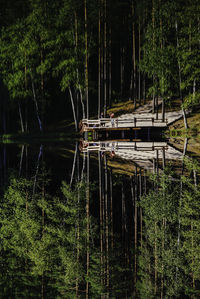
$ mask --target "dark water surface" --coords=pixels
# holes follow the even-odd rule
[[[70,140],[70,142],[23,145],[23,144],[0,145],[0,172],[1,194],[0,217],[0,266],[0,298],[150,298],[200,298],[200,211],[199,207],[200,193],[199,181],[200,165],[198,159],[187,156],[187,148],[179,150],[164,142],[133,143],[129,141],[84,142]]]

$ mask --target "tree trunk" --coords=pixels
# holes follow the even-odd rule
[[[76,142],[75,150],[73,163],[71,175],[70,183],[70,187],[71,187],[73,180],[75,168],[77,155],[78,147],[78,143]]]
[[[134,111],[136,108],[136,103],[137,105],[136,98],[136,50],[135,33],[135,27],[134,10],[134,3],[132,0],[132,56],[133,72],[133,84],[132,88],[133,88],[132,94],[134,102]]]
[[[101,113],[101,0],[99,0],[99,9],[98,26],[98,116],[100,119]]]
[[[41,155],[42,155],[43,147],[41,144],[40,147],[38,157],[36,166],[36,170],[34,178],[33,187],[32,198],[34,198],[35,194],[37,179],[39,170],[39,166]]]
[[[101,271],[100,269],[101,275],[101,286],[103,286],[103,224],[102,207],[102,175],[101,158],[101,154],[102,153],[98,152],[99,171],[99,209],[100,227],[100,261]]]
[[[106,283],[107,289],[109,286],[109,231],[108,214],[108,173],[107,164],[107,160],[106,156],[104,156],[105,174],[105,217],[106,239]]]
[[[37,102],[35,90],[34,84],[32,76],[31,77],[32,85],[33,99],[33,100],[35,104],[36,111],[36,115],[38,120],[39,126],[41,133],[43,130],[42,124],[39,114],[38,104]]]
[[[21,175],[22,165],[24,153],[24,147],[26,146],[22,145],[21,150],[20,162],[19,169],[19,178]]]
[[[109,39],[109,105],[111,108],[112,100],[112,32],[111,25],[110,23]]]
[[[42,72],[42,68],[41,67],[40,76],[40,80],[41,92],[40,97],[41,95],[41,115],[42,123],[44,123],[45,106],[44,99],[44,76]],[[40,56],[40,61],[42,67],[43,61],[43,56],[42,41],[41,43]]]
[[[141,77],[140,66],[138,69],[138,97],[139,105],[141,105]],[[141,33],[140,26],[141,28],[140,22],[139,20],[139,30],[138,43],[138,47],[139,55],[138,60],[140,61],[138,61],[140,65],[141,55]]]
[[[85,93],[86,103],[86,107],[87,113],[86,111],[87,119],[89,119],[89,106],[88,89],[88,40],[87,23],[87,0],[84,0],[84,14],[85,30]]]
[[[77,219],[78,217],[77,224],[77,253],[76,258],[77,264],[79,264],[80,250],[80,188],[78,188],[78,212]],[[78,146],[78,142],[77,144],[77,182],[80,183],[80,152]],[[77,275],[76,280],[76,296],[78,299],[79,291],[79,275]]]
[[[83,101],[82,91],[81,89],[79,75],[79,70],[77,65],[76,69],[76,73],[77,79],[78,89],[80,96],[80,100],[82,108],[82,117],[85,118],[85,109]],[[77,14],[75,10],[74,14],[75,18],[75,53],[77,61],[78,61],[78,25]],[[78,114],[79,110],[78,107],[78,103],[77,106],[77,120],[78,118]],[[77,98],[78,96],[78,91],[77,93]]]
[[[120,88],[121,98],[123,95],[124,79],[124,54],[125,50],[123,45],[121,45],[120,50]]]
[[[24,127],[22,115],[21,106],[18,100],[18,107],[20,120],[21,128],[22,133],[24,133]]]
[[[113,189],[112,174],[112,170],[110,170],[110,218],[111,234],[111,246],[112,250],[114,246],[114,240],[113,225]]]
[[[78,127],[77,120],[76,116],[75,109],[74,101],[71,89],[72,88],[68,87],[69,92],[71,101],[73,115],[75,124],[75,128],[76,132],[78,131]]]
[[[86,246],[87,251],[86,264],[86,270],[87,278],[89,275],[90,257],[90,200],[89,183],[90,176],[89,161],[90,157],[88,151],[87,156],[87,178],[86,195],[86,211],[87,229],[86,227],[87,235],[86,240],[87,248]],[[90,298],[89,297],[89,282],[87,279],[86,284],[86,299]]]
[[[179,88],[180,96],[182,104],[183,106],[183,99],[181,87],[182,82],[181,73],[181,69],[180,60],[178,57],[178,61],[179,77]],[[182,105],[182,111],[184,123],[185,128],[187,129],[188,127],[187,121],[184,108],[183,107]],[[175,22],[176,35],[177,43],[177,52],[179,47],[178,32],[178,28],[177,19]]]
[[[155,49],[155,31],[154,33],[155,29],[155,3],[154,1],[156,0],[152,0],[152,19],[153,35],[153,52]],[[155,93],[154,89],[153,90],[153,94],[152,105],[152,113],[155,113]],[[154,88],[155,84],[155,75],[153,75],[153,88]]]
[[[107,109],[107,19],[107,15],[106,0],[104,0],[104,115],[106,115]]]
[[[138,189],[138,185],[137,168],[136,166],[135,175],[135,190],[134,195],[135,193],[134,202],[134,249],[135,253],[134,260],[134,271],[135,275],[134,276],[134,281],[136,285],[137,269],[137,205]]]

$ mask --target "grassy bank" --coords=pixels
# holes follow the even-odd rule
[[[169,125],[169,129],[166,133],[166,134],[169,138],[169,142],[176,147],[181,150],[185,149],[184,148],[185,142],[187,142],[187,153],[189,153],[194,156],[200,156],[200,110],[199,108],[188,116],[187,115],[188,129],[185,129],[183,119],[181,119],[177,121],[170,126]]]

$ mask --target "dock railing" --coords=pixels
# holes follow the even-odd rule
[[[91,120],[87,119],[83,119],[82,121],[83,131],[90,129],[96,129],[111,128],[116,127],[114,128],[133,127],[133,128],[149,126],[150,127],[159,126],[163,127],[167,125],[167,118],[163,123],[162,119],[156,119],[153,117],[140,117],[142,118],[135,117],[127,119],[115,118],[112,119],[112,122],[110,118],[103,118]]]

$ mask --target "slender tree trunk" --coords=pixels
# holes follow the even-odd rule
[[[19,169],[19,178],[21,175],[22,165],[24,153],[24,147],[26,146],[22,145],[21,150],[20,162]]]
[[[71,89],[71,87],[68,87],[69,92],[70,96],[70,97],[72,108],[73,115],[75,124],[75,128],[76,132],[78,131],[78,127],[76,115],[74,101]]]
[[[142,236],[143,225],[142,222],[142,209],[141,206],[139,212],[140,210],[140,245],[142,249],[142,241],[143,243]],[[139,178],[139,191],[140,189],[139,194],[140,198],[139,198],[141,201],[142,193],[142,174],[141,169],[140,167]]]
[[[110,22],[109,38],[109,106],[111,106],[112,102],[112,31],[111,24]]]
[[[102,153],[98,152],[99,171],[99,209],[100,227],[100,254],[101,274],[101,286],[103,286],[103,223],[102,206],[102,175],[101,158],[101,154]]]
[[[70,187],[71,187],[73,180],[75,168],[77,155],[78,149],[78,144],[76,141],[75,150],[74,157],[72,169],[70,183]]]
[[[153,93],[152,104],[152,113],[155,113],[155,92],[153,89]],[[153,74],[153,86],[155,86],[155,77]]]
[[[114,239],[113,224],[113,189],[112,174],[112,170],[110,170],[110,217],[111,221],[110,219],[111,233],[111,247],[113,250],[114,246]]]
[[[135,252],[134,263],[134,273],[135,271],[134,280],[135,284],[136,284],[137,278],[137,205],[138,189],[138,177],[137,168],[136,166],[135,175],[135,190],[134,195],[135,193],[134,204],[134,248]]]
[[[162,104],[162,120],[164,123],[165,119],[165,101],[164,96],[165,88],[164,71],[163,69],[162,71],[161,84],[161,88]],[[160,28],[161,36],[160,43],[161,53],[163,50],[163,39],[162,34],[163,30],[162,19],[160,16]],[[156,109],[158,112],[158,99],[157,97],[157,102]],[[159,0],[159,6],[161,6],[161,1]],[[158,98],[158,95],[157,96]]]
[[[84,151],[83,158],[83,162],[81,174],[81,181],[82,181],[84,177],[85,166],[86,162],[85,164],[86,157],[86,153]]]
[[[80,83],[79,74],[79,70],[77,65],[76,69],[76,73],[78,86],[79,93],[80,95],[80,99],[82,110],[82,117],[85,118],[85,109],[83,99],[81,87]],[[75,53],[77,61],[78,61],[79,57],[78,56],[78,25],[77,14],[75,10],[74,14],[75,18],[74,17],[75,23]],[[77,120],[78,118],[78,113],[79,109],[78,108],[78,104],[77,107]],[[78,97],[78,93],[77,91],[77,95]]]
[[[154,225],[155,232],[154,247],[154,283],[155,281],[154,288],[154,294],[158,293],[157,292],[157,274],[158,276],[157,271],[158,260],[157,257],[157,224],[155,221],[155,227]]]
[[[132,56],[133,72],[133,90],[132,94],[134,102],[134,109],[136,109],[136,103],[137,105],[136,100],[136,50],[135,33],[135,26],[134,9],[134,3],[132,0]]]
[[[40,159],[42,154],[43,148],[43,147],[41,144],[40,147],[37,161],[36,170],[34,178],[33,187],[32,198],[34,198],[35,194],[37,180],[39,169]]]
[[[141,75],[140,66],[138,69],[138,99],[140,106],[141,104]],[[138,61],[140,65],[141,55],[141,28],[140,19],[139,21],[139,30],[138,28],[139,33],[137,34],[139,34],[138,39],[138,47],[139,55],[138,60],[140,61]]]
[[[181,69],[180,60],[178,57],[178,61],[179,77],[179,88],[180,96],[182,104],[183,106],[183,99],[181,87],[182,82],[181,73]],[[188,127],[185,111],[182,105],[182,111],[184,123],[186,130]],[[175,26],[176,31],[177,47],[177,52],[179,47],[178,32],[178,26],[177,21],[176,19]]]
[[[143,73],[143,88],[142,86],[143,90],[143,102],[145,105],[146,101],[146,86],[145,77],[145,73]]]
[[[26,58],[27,60],[26,55],[26,51],[25,53],[25,59],[24,74],[24,85],[26,92],[27,90],[27,85],[28,87],[27,78],[27,65]],[[25,130],[27,133],[28,129],[28,103],[26,99],[25,106]]]
[[[87,0],[84,0],[84,14],[85,30],[85,91],[86,105],[87,113],[86,111],[87,117],[88,120],[89,118],[89,106],[88,83],[88,41],[87,20]]]
[[[26,100],[25,107],[25,130],[27,133],[28,129],[28,103]]]
[[[106,4],[107,0],[104,0],[104,115],[106,115],[107,109],[107,9]]]
[[[124,196],[125,198],[124,193],[124,183],[122,179],[121,192],[121,212],[122,210],[121,216],[122,214],[121,220],[122,226],[121,224],[122,240],[122,244],[125,244],[125,220],[124,222],[125,216],[125,202],[124,204],[125,199]]]
[[[24,127],[22,115],[21,106],[18,100],[18,107],[20,120],[21,126],[21,130],[23,134],[24,132]]]
[[[194,266],[195,268],[194,263],[194,231],[193,224],[193,220],[191,220],[191,236],[192,234],[191,239],[191,243],[192,259],[191,263],[192,273],[192,285],[193,289],[195,289],[195,285],[194,270]]]
[[[80,252],[80,189],[78,186],[78,213],[77,217],[78,217],[77,223],[78,221],[77,228],[77,256],[76,261],[77,259],[77,264],[79,264]],[[77,182],[80,183],[80,152],[78,146],[77,147],[78,151],[77,160]],[[78,299],[79,291],[79,275],[78,273],[76,280],[76,296]]]
[[[32,84],[33,100],[35,104],[36,111],[36,115],[38,120],[39,126],[41,133],[43,130],[43,128],[41,120],[39,114],[38,104],[36,96],[34,84],[32,76],[31,77]]]
[[[107,160],[106,156],[104,156],[105,174],[105,217],[106,239],[106,287],[109,288],[109,278],[110,280],[109,273],[109,231],[108,214],[108,173],[107,164]]]
[[[80,99],[82,107],[83,118],[85,118],[85,106],[84,105],[82,91],[80,85],[79,86]]]
[[[86,196],[86,208],[87,226],[87,240],[86,238],[87,250],[86,267],[86,272],[87,278],[89,275],[90,257],[90,192],[89,187],[90,173],[90,169],[89,158],[90,160],[89,151],[87,154],[87,179]],[[86,299],[90,298],[89,297],[89,282],[87,279],[86,284]]]
[[[152,0],[152,19],[153,35],[153,52],[155,49],[155,31],[154,33],[155,29],[155,3],[154,1],[156,0]],[[153,90],[152,108],[152,113],[155,113],[155,91]],[[155,75],[153,75],[153,86],[155,90]]]
[[[99,4],[99,9],[98,26],[98,116],[100,119],[101,113],[101,0],[98,0]]]
[[[100,76],[101,82],[100,86],[101,98],[101,108],[103,112],[105,118],[106,116],[104,109],[104,51],[103,34],[103,24],[101,25],[102,31],[101,29],[100,44],[100,53],[101,51],[100,60],[100,71],[101,75]],[[103,19],[103,0],[100,0],[101,10],[101,19]]]
[[[163,230],[162,241],[162,263],[161,267],[162,271],[161,276],[161,293],[160,298],[163,299],[164,289],[164,266],[163,259],[165,252],[164,243],[165,245],[165,220],[163,217],[163,222],[162,226]]]
[[[41,115],[42,123],[44,124],[45,107],[44,96],[44,76],[42,71],[42,67],[41,69],[40,74],[40,80],[41,92],[40,97],[41,95]],[[43,59],[43,54],[42,43],[41,41],[40,57],[40,62],[41,66],[42,66],[44,58]]]
[[[125,49],[123,45],[121,45],[120,52],[120,90],[121,96],[123,96],[124,82],[124,61]]]
[[[147,103],[146,102],[146,98],[145,100],[146,94],[146,89],[145,91],[146,86],[145,81],[145,72],[142,72],[142,90],[143,104]],[[142,23],[143,26],[142,35],[145,36],[145,24],[146,16],[147,14],[145,9],[144,12]],[[143,56],[144,58],[146,54],[145,53],[145,48],[143,51]]]

